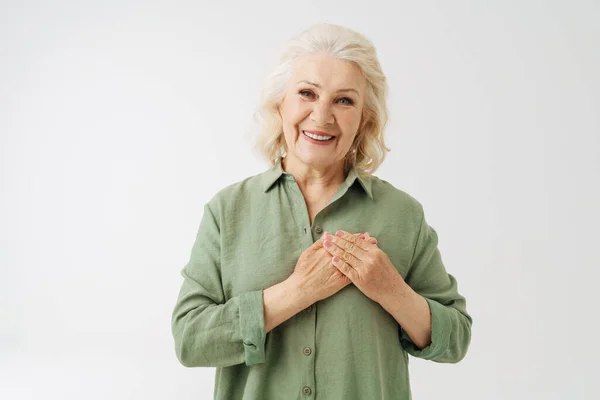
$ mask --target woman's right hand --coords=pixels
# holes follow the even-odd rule
[[[308,297],[310,304],[329,297],[351,283],[350,279],[338,270],[332,263],[332,258],[330,253],[323,248],[323,236],[311,246],[303,252],[300,256],[290,279],[295,280],[303,292],[303,295]],[[366,234],[367,240],[375,239]],[[352,236],[366,235],[362,233],[357,233]]]

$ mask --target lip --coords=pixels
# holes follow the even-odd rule
[[[311,138],[302,132],[306,132],[313,133],[313,131],[301,131],[301,136],[306,140],[313,144],[322,146],[326,146],[331,144],[338,138],[334,136],[331,140],[323,141],[322,141]],[[334,135],[324,135],[327,136],[332,136]]]
[[[338,135],[336,135],[326,132],[314,130],[303,130],[303,132],[306,132],[321,136],[332,136],[336,137]]]

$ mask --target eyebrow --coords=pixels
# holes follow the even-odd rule
[[[296,82],[299,83],[306,83],[310,85],[314,86],[318,88],[321,88],[321,85],[309,81],[303,80]],[[348,88],[346,89],[340,89],[336,92],[348,92],[352,91],[355,92],[360,98],[360,95],[357,90],[356,90],[352,88]]]

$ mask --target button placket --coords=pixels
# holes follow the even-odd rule
[[[316,315],[311,313],[316,305],[311,305],[304,309],[307,311],[302,320],[298,320],[300,329],[306,332],[301,336],[301,340],[299,344],[302,355],[306,356],[301,362],[305,369],[305,379],[301,387],[302,393],[306,396],[310,396],[314,393],[310,385],[314,386],[315,358],[311,356],[315,347]],[[312,245],[321,236],[324,230],[320,224],[322,217],[311,223],[307,206],[304,198],[298,186],[292,176],[288,180],[291,190],[295,191],[293,206],[302,218],[303,224],[299,226],[299,232],[306,249]]]

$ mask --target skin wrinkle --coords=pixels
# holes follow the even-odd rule
[[[316,216],[328,203],[346,179],[344,171],[345,159],[349,152],[361,126],[367,82],[360,69],[354,64],[323,53],[300,56],[296,61],[282,102],[278,109],[281,117],[284,136],[287,147],[286,155],[282,162],[282,168],[292,175],[305,200],[311,225]],[[334,246],[324,248],[332,254],[332,263],[369,297],[378,302],[403,326],[420,348],[426,347],[431,342],[431,318],[428,303],[409,287],[387,257],[379,257],[375,262],[384,264],[373,267],[373,260],[360,259],[357,255]],[[318,130],[335,137],[326,145],[313,143],[304,136],[302,130]],[[356,281],[361,277],[351,264],[362,265],[363,281]],[[345,232],[345,239],[356,241]],[[335,238],[335,244],[340,245],[340,241]]]
[[[288,399],[309,393],[312,397],[356,400],[370,398],[411,399],[407,354],[439,362],[458,362],[466,353],[470,338],[471,319],[453,278],[447,274],[438,251],[433,229],[427,225],[418,200],[372,174],[384,159],[383,132],[388,119],[386,79],[370,42],[329,25],[319,33],[311,34],[294,43],[267,84],[261,111],[260,149],[274,168],[223,188],[207,204],[190,257],[182,273],[184,279],[171,321],[178,359],[185,367],[217,367],[214,397],[221,400],[237,398]],[[299,51],[314,49],[320,34],[328,34],[329,40],[341,40],[337,48],[366,68],[321,52],[295,58]],[[303,130],[332,137],[331,141],[316,142],[303,134]],[[325,249],[327,230],[334,235]],[[281,96],[282,78],[289,79]],[[380,237],[380,244],[365,231]],[[273,102],[282,100],[276,109]]]
[[[348,62],[334,58],[328,55],[319,53],[303,56],[296,60],[292,76],[286,90],[285,96],[279,108],[287,150],[282,165],[285,171],[293,175],[307,202],[312,205],[325,197],[329,199],[344,180],[344,159],[351,147],[361,122],[366,86],[366,80],[358,67]],[[327,145],[316,145],[307,141],[301,130],[319,130],[335,136],[332,143]],[[340,94],[338,90],[352,88],[353,91]],[[306,84],[307,80],[318,85]]]

